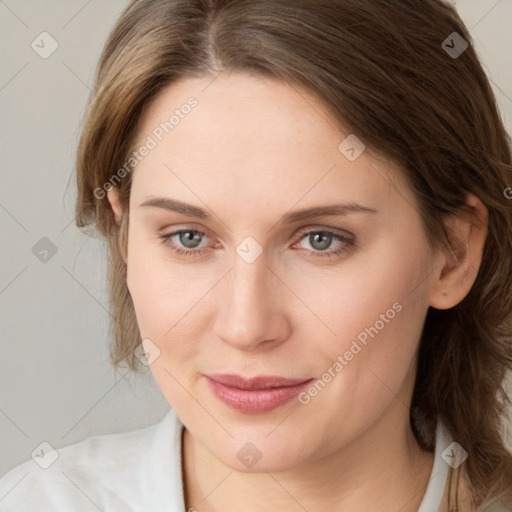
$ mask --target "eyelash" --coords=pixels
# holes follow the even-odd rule
[[[328,251],[308,251],[316,257],[332,259],[342,254],[355,247],[355,240],[326,229],[320,230],[312,230],[301,233],[299,241],[300,242],[309,235],[318,233],[332,235],[334,239],[344,243],[339,249]],[[157,236],[162,240],[162,242],[175,253],[181,256],[199,257],[203,255],[206,249],[207,248],[195,249],[183,249],[173,244],[172,246],[169,242],[171,238],[182,233],[191,232],[195,234],[199,234],[203,236],[207,236],[205,233],[198,230],[190,229],[181,229],[168,234],[162,234]]]

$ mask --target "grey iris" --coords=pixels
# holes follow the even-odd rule
[[[309,235],[309,239],[311,246],[318,250],[322,250],[328,248],[332,240],[332,234],[328,233],[320,232],[316,232],[318,233],[313,233]],[[314,245],[318,242],[318,246]],[[318,238],[319,237],[323,240],[319,240]]]
[[[180,239],[180,243],[183,243],[184,246],[188,248],[196,248],[199,243],[200,243],[201,239],[201,234],[197,232],[191,231],[185,231],[180,233],[179,237]],[[198,244],[194,246],[194,241],[198,242]]]

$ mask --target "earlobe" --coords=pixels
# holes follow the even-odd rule
[[[108,189],[107,194],[107,198],[110,204],[114,214],[115,218],[117,224],[120,224],[123,210],[121,204],[119,194],[119,189],[113,186]]]
[[[467,203],[471,208],[470,212],[461,212],[457,215],[449,217],[445,222],[446,231],[450,242],[450,246],[439,250],[437,257],[439,264],[437,271],[437,279],[431,292],[430,305],[437,309],[449,309],[462,301],[469,292],[475,280],[482,261],[483,251],[487,234],[488,211],[484,204],[474,194],[468,194]]]

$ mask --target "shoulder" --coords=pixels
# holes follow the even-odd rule
[[[49,445],[43,445],[33,458],[15,467],[0,479],[0,512],[50,511],[55,512],[77,510],[85,512],[103,510],[133,510],[130,504],[137,501],[137,484],[139,471],[150,448],[159,424],[155,424],[145,428],[118,434],[109,434],[93,436],[81,442],[55,450]]]

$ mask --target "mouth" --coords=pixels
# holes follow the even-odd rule
[[[278,376],[259,376],[247,379],[237,375],[213,374],[205,376],[210,389],[216,398],[232,409],[243,413],[256,414],[270,411],[285,404],[294,398],[312,382],[314,378],[302,379],[291,379]]]

